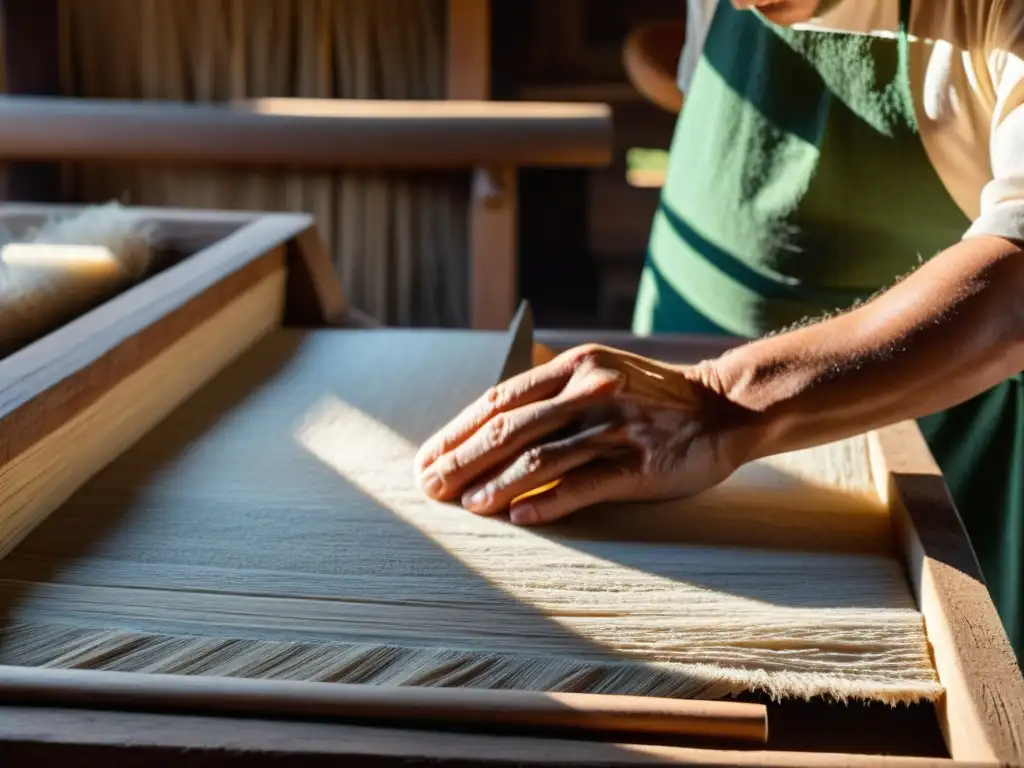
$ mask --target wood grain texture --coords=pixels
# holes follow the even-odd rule
[[[892,510],[896,535],[903,548],[907,571],[923,615],[937,670],[947,693],[938,710],[950,753],[957,760],[997,762],[1003,765],[1024,765],[1024,679],[988,591],[965,530],[941,474],[917,426],[909,422],[872,433],[872,442],[877,481]]]
[[[160,348],[144,365],[106,382],[106,387],[90,405],[74,413],[39,440],[0,466],[0,559],[4,556],[95,474],[129,448],[227,364],[272,328],[279,325],[284,301],[284,270],[283,265],[244,293],[210,314],[207,320]],[[154,339],[154,347],[166,339]]]
[[[611,161],[611,113],[605,105],[480,101],[488,96],[462,96],[470,101],[319,99],[267,99],[222,105],[6,96],[0,98],[0,158],[11,160],[108,161],[159,164],[198,164],[210,167],[244,165],[257,167],[278,166],[324,170],[334,168],[393,169],[397,170],[471,168],[479,165],[571,167],[601,166]]]
[[[306,216],[275,215],[255,220],[197,255],[128,290],[0,362],[0,465],[7,462],[100,397],[114,382],[137,369],[175,339],[206,319],[214,309],[222,306],[283,265],[282,245],[310,225]]]
[[[286,273],[296,273],[291,285],[305,285],[306,295],[289,297],[304,302],[303,310],[323,322],[342,314],[341,293],[318,253],[310,219],[306,215],[270,215],[128,209],[156,230],[155,238],[200,247],[199,252],[136,285],[0,361],[0,471],[4,478],[3,513],[0,517],[0,551],[6,553],[81,484],[143,434],[195,388],[282,319]],[[12,231],[84,210],[81,206],[18,205],[0,208],[0,219]],[[167,380],[165,353],[180,357],[169,372],[182,382],[181,391],[171,395],[157,386]],[[121,416],[129,410],[109,401],[119,395],[133,404],[134,428],[125,430]],[[224,334],[212,344],[190,338],[213,318],[218,318],[205,334]],[[77,440],[96,449],[76,453],[62,449]],[[307,239],[288,256],[286,246],[294,237]],[[161,391],[165,401],[141,405]],[[111,437],[107,433],[121,424],[123,434]],[[45,459],[38,471],[28,466]]]

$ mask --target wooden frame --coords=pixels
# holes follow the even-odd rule
[[[4,435],[0,463],[5,463],[95,401],[108,388],[110,381],[125,378],[219,309],[276,272],[285,272],[283,320],[295,324],[332,325],[346,322],[346,302],[325,254],[317,245],[312,217],[300,214],[266,214],[188,211],[161,209],[133,209],[157,227],[157,239],[194,252],[194,256],[128,290],[0,362],[0,428]],[[14,233],[51,215],[67,215],[77,207],[20,205],[0,207],[0,219]],[[103,377],[89,372],[102,363]]]
[[[944,484],[914,424],[903,424],[871,434],[874,469],[881,497],[888,502],[911,583],[924,616],[939,676],[949,694],[934,713],[951,759],[882,756],[815,748],[820,723],[812,717],[797,723],[802,750],[772,747],[752,749],[659,745],[575,738],[451,732],[435,722],[456,710],[468,721],[452,727],[487,724],[481,703],[452,703],[461,692],[415,694],[403,702],[399,696],[342,688],[302,715],[280,716],[282,688],[257,682],[222,693],[194,681],[170,684],[178,692],[154,712],[122,711],[153,703],[134,676],[52,670],[37,675],[0,669],[0,758],[6,764],[63,759],[76,765],[107,765],[114,757],[131,765],[268,764],[286,757],[290,765],[321,765],[339,758],[358,758],[376,765],[445,764],[629,765],[648,764],[868,767],[933,765],[1024,764],[1024,684]],[[0,362],[0,468],[95,403],[106,392],[205,324],[232,322],[239,330],[232,345],[212,344],[213,352],[195,360],[194,380],[201,384],[276,323],[319,326],[346,324],[344,296],[318,248],[312,220],[302,215],[144,210],[169,241],[194,254]],[[721,341],[683,337],[635,340],[624,333],[596,340],[678,362],[691,362],[725,350]],[[591,339],[578,334],[532,333],[528,312],[519,314],[505,356],[518,358],[531,337],[558,350]],[[12,229],[59,207],[10,206],[0,215]],[[523,706],[535,718],[563,711],[558,701],[531,697]],[[654,701],[653,713],[678,723],[696,712],[684,701],[673,714]],[[912,727],[899,734],[903,754],[915,754],[917,736]],[[236,313],[243,297],[262,296],[260,313]],[[570,718],[589,718],[595,712],[579,701],[569,701]],[[371,724],[315,722],[316,716],[351,720],[355,713]],[[608,708],[601,704],[591,726],[606,727]],[[901,714],[895,712],[880,721],[900,732]],[[143,434],[172,403],[136,426]],[[78,485],[111,454],[71,478]],[[853,738],[870,743],[874,733],[854,733]],[[195,686],[205,689],[203,703],[195,700]],[[353,706],[377,709],[353,713]]]
[[[1018,765],[1024,762],[1024,681],[984,581],[972,548],[937,465],[915,423],[908,422],[871,433],[872,462],[880,497],[887,502],[893,515],[894,529],[919,608],[924,617],[938,675],[947,692],[939,711],[940,722],[950,753],[957,759]]]

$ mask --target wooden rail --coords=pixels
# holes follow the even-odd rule
[[[54,161],[83,160],[214,165],[281,166],[322,170],[333,168],[448,169],[481,167],[598,166],[610,163],[612,126],[607,105],[435,100],[405,101],[377,100],[265,99],[226,104],[197,105],[175,102],[98,100],[20,96],[0,96],[0,159],[11,161]]]
[[[0,666],[0,703],[118,709],[134,712],[155,711],[230,716],[371,721],[467,728],[513,727],[526,734],[558,730],[584,735],[602,731],[628,735],[642,744],[648,735],[704,738],[760,746],[767,741],[767,709],[761,704],[721,701],[706,701],[636,696],[409,686],[388,686],[163,674],[138,674],[107,671]]]

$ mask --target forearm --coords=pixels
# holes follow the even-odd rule
[[[706,366],[709,383],[736,407],[741,425],[738,431],[747,459],[821,444],[906,419],[917,418],[964,402],[1024,368],[1024,250],[998,238],[971,238],[951,247],[872,302],[838,317],[739,347]]]

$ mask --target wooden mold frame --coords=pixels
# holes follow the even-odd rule
[[[765,749],[755,743],[764,723],[756,708],[734,709],[732,702],[637,701],[632,697],[566,697],[502,692],[436,691],[293,683],[20,668],[0,668],[0,765],[15,765],[37,760],[84,765],[161,765],[271,765],[325,765],[343,757],[377,765],[439,764],[839,766],[1024,765],[1024,683],[944,483],[915,425],[900,425],[870,435],[878,491],[889,504],[912,586],[925,620],[940,679],[948,693],[935,710],[951,760]],[[7,465],[131,383],[136,393],[184,348],[190,364],[180,399],[151,403],[123,442],[90,453],[88,466],[74,466],[30,490],[26,503],[51,510],[240,354],[277,325],[344,326],[354,323],[308,216],[142,209],[171,246],[190,255],[0,362],[0,484]],[[643,739],[609,740],[607,733],[640,720],[679,734],[748,735],[746,748],[636,744]],[[575,738],[481,733],[482,726],[511,723],[525,729],[542,721],[576,730]],[[712,346],[685,339],[643,342],[665,359],[707,355]],[[6,206],[0,217],[13,230],[70,207]],[[527,316],[519,314],[506,354],[514,356],[534,337]],[[0,520],[7,537],[0,554],[10,550],[32,528]],[[536,335],[554,346],[576,343],[570,335]],[[625,336],[611,341],[621,347],[641,348],[644,344]]]

